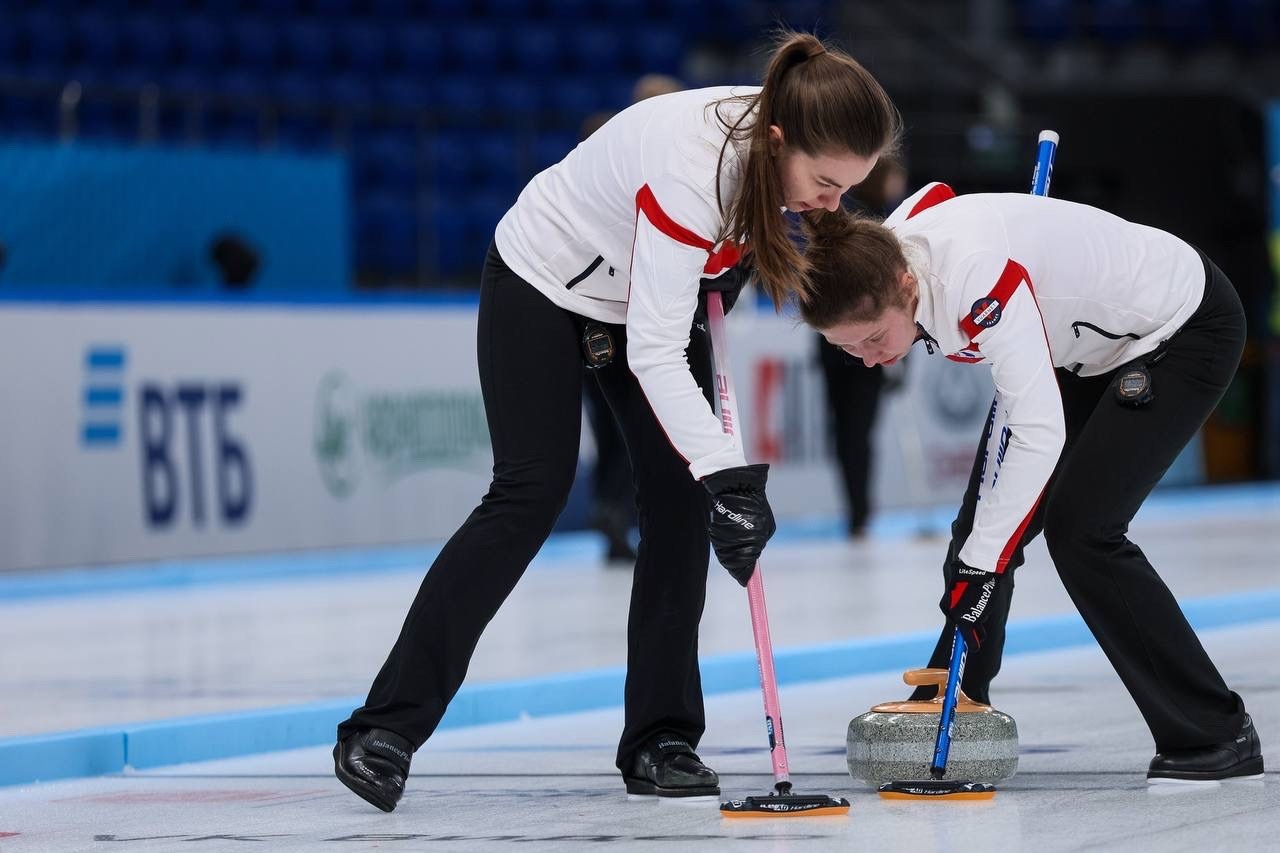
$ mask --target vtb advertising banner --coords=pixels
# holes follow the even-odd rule
[[[0,568],[90,564],[212,554],[335,547],[426,539],[449,534],[481,496],[490,476],[489,442],[475,369],[474,309],[414,311],[285,308],[10,308],[0,309],[0,356],[6,413],[0,421]]]
[[[490,481],[491,453],[476,369],[474,306],[428,307],[47,305],[20,303],[0,307],[0,373],[5,415],[0,420],[0,569],[76,566],[212,555],[368,546],[435,540],[450,535],[478,502]],[[814,335],[789,318],[736,311],[729,324],[748,458],[772,463],[769,497],[780,517],[836,515],[840,512]],[[880,505],[959,500],[991,394],[988,371],[956,365],[913,353],[905,390],[884,400],[876,434],[876,499]]]

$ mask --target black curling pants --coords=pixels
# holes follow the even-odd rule
[[[420,747],[433,732],[462,683],[479,637],[550,533],[568,498],[579,452],[583,362],[578,321],[512,272],[491,246],[482,275],[478,323],[479,372],[494,456],[493,480],[488,493],[446,545],[426,575],[406,617],[400,635],[372,685],[365,703],[337,728],[339,739],[354,730],[375,727],[391,730]],[[628,773],[633,752],[648,737],[660,731],[675,733],[696,746],[706,726],[696,648],[708,569],[707,495],[670,443],[626,363],[625,328],[609,326],[620,349],[611,364],[595,372],[623,434],[634,470],[641,535],[630,603],[624,728],[618,751],[618,767]],[[712,371],[709,339],[695,327],[687,355],[693,373],[710,401]],[[590,601],[566,598],[544,619],[573,625],[576,610],[592,607]]]
[[[1041,504],[1009,564],[987,623],[988,635],[980,649],[969,653],[962,687],[976,701],[989,702],[989,687],[1000,667],[1015,570],[1023,561],[1023,547],[1043,530],[1048,550],[1065,588],[1139,708],[1152,733],[1158,751],[1196,747],[1233,740],[1243,723],[1243,702],[1229,690],[1170,592],[1138,546],[1127,538],[1128,526],[1144,500],[1213,410],[1236,372],[1246,336],[1242,306],[1229,279],[1206,258],[1206,293],[1196,313],[1166,345],[1163,357],[1150,367],[1155,399],[1138,409],[1121,406],[1112,393],[1115,372],[1089,378],[1058,370],[1067,430],[1065,447]],[[959,515],[953,523],[947,566],[970,534],[974,517],[984,436]],[[953,632],[948,624],[943,630],[928,666],[947,668]],[[924,698],[935,689],[918,690],[915,698]]]

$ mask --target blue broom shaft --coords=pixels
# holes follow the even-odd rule
[[[965,657],[966,643],[958,626],[954,631],[952,651],[944,697],[943,706],[930,775],[940,779],[944,774],[948,758],[959,688],[960,677]]]
[[[945,774],[958,695],[960,678],[965,656],[965,642],[961,631],[957,626],[953,639],[953,646],[943,707],[930,774],[939,779]],[[1031,195],[1047,196],[1052,175],[1053,166],[1060,138],[1057,132],[1050,130],[1042,130],[1038,138],[1037,161],[1031,185]]]
[[[1031,194],[1041,196],[1048,195],[1054,160],[1060,136],[1054,131],[1048,129],[1040,132],[1038,143],[1037,162],[1033,177],[1031,188]]]

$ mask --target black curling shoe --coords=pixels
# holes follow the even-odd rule
[[[410,742],[392,732],[382,729],[370,729],[352,733],[337,743],[333,751],[336,776],[343,784],[360,797],[385,812],[392,812],[402,796],[414,748]]]
[[[1242,728],[1234,740],[1199,748],[1171,750],[1157,754],[1150,763],[1147,779],[1151,783],[1170,781],[1207,781],[1242,778],[1262,779],[1264,769],[1260,741],[1250,717],[1246,715]]]
[[[651,795],[670,797],[717,796],[721,793],[717,774],[703,764],[687,741],[673,735],[660,735],[653,738],[638,750],[633,760],[631,774],[624,777],[627,792],[631,794]]]

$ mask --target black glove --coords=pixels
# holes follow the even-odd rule
[[[957,559],[951,564],[950,583],[939,604],[940,608],[950,621],[961,629],[971,650],[979,648],[986,636],[985,622],[990,613],[997,587],[1002,581],[1003,575],[970,567]]]
[[[743,288],[750,278],[750,270],[745,262],[741,262],[714,278],[700,278],[700,294],[699,309],[705,316],[705,294],[711,292],[721,292],[723,310],[726,315],[732,310]]]
[[[719,561],[743,587],[748,584],[764,546],[776,530],[774,517],[764,493],[769,464],[756,464],[725,469],[705,476],[702,481],[712,498],[708,526],[709,537]]]

